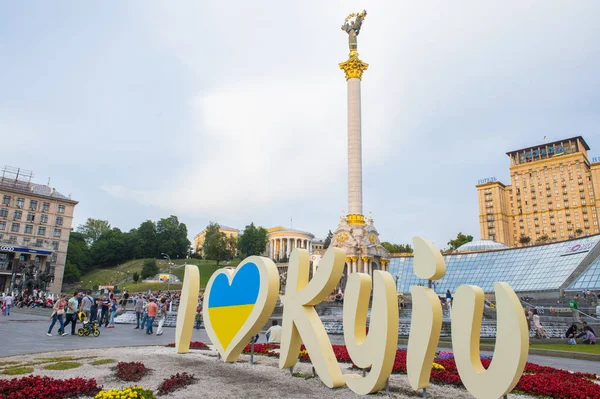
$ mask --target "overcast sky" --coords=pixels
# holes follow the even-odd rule
[[[460,231],[479,237],[476,180],[494,175],[508,185],[508,151],[557,139],[582,135],[592,148],[590,156],[600,156],[600,1],[594,1],[373,1],[189,1],[74,2],[70,1],[1,2],[0,9],[0,164],[34,170],[36,183],[47,183],[80,202],[75,211],[75,226],[89,217],[104,219],[124,230],[173,214],[187,224],[191,238],[211,221],[241,229],[251,221],[266,227],[281,225],[306,230],[321,238],[336,227],[343,210],[347,210],[346,153],[346,81],[337,64],[348,57],[347,35],[339,28],[347,14],[367,8],[368,14],[358,38],[360,58],[371,65],[362,80],[364,213],[372,212],[382,240],[407,244],[415,234],[431,239],[441,248]]]

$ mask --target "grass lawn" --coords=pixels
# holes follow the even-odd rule
[[[211,261],[198,259],[188,259],[186,264],[194,264],[198,266],[200,273],[200,287],[205,288],[208,281],[214,272],[219,269],[225,267],[235,267],[242,261],[238,259],[233,260],[227,264],[221,263],[218,267],[215,261]],[[180,278],[183,282],[184,277],[185,269],[186,268],[182,267],[181,268],[173,269],[173,274]],[[173,262],[181,265],[185,263],[185,261],[175,261]]]
[[[167,291],[168,287],[172,291],[177,291],[182,289],[182,284],[170,284],[170,286],[165,283],[147,283],[141,282],[137,283],[130,282],[118,285],[121,291],[127,290],[131,293],[146,292],[149,290],[153,291]]]
[[[558,344],[544,344],[532,343],[530,347],[537,349],[542,349],[562,351],[575,352],[585,353],[600,354],[600,345],[596,344],[597,345],[576,344],[578,345]]]

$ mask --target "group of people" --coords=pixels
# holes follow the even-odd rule
[[[0,303],[4,306],[5,300],[6,297],[10,297],[11,307],[16,307],[20,308],[22,307],[29,308],[42,307],[51,308],[54,303],[53,297],[50,295],[46,295],[46,293],[38,290],[33,290],[33,292],[29,292],[28,290],[24,290],[22,294],[15,296],[9,292],[10,293],[4,293],[0,299]]]
[[[568,343],[573,345],[576,344],[576,339],[583,338],[582,343],[585,344],[596,344],[597,338],[594,330],[584,320],[582,329],[579,332],[576,324],[572,324],[566,332],[565,337]]]
[[[98,327],[115,328],[115,317],[120,306],[123,311],[127,310],[127,305],[131,300],[129,294],[126,290],[119,299],[112,292],[108,295],[93,297],[91,291],[83,292],[76,291],[70,299],[64,293],[54,302],[51,322],[47,332],[47,336],[52,336],[52,330],[58,321],[59,326],[58,334],[64,336],[69,335],[65,330],[67,326],[71,325],[71,335],[76,335],[76,326],[78,320],[88,323],[96,323]],[[162,327],[166,319],[168,309],[173,298],[169,293],[161,295],[144,295],[140,293],[132,300],[136,318],[136,329],[140,329],[150,335],[154,333],[153,328],[154,321],[158,319],[158,327],[156,335],[163,335]]]

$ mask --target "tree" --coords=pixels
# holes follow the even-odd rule
[[[324,249],[327,249],[331,244],[331,242],[333,238],[333,234],[330,229],[327,235],[327,236],[324,241]]]
[[[102,234],[98,240],[91,246],[91,257],[93,262],[98,265],[106,267],[115,265],[127,259],[127,251],[124,234],[118,228],[114,228]]]
[[[82,233],[86,241],[90,246],[97,242],[100,237],[112,228],[107,220],[102,220],[98,219],[88,218],[85,224],[81,225],[77,228],[78,232]]]
[[[524,246],[529,244],[531,242],[531,238],[530,237],[525,235],[521,235],[519,239],[519,243]]]
[[[154,258],[159,256],[157,237],[156,224],[151,220],[146,220],[136,229],[137,243],[134,254],[136,258]]]
[[[548,235],[544,234],[544,235],[538,237],[537,242],[537,243],[542,244],[548,242],[550,239]]]
[[[142,268],[141,275],[142,278],[146,278],[154,276],[160,272],[159,268],[157,264],[156,259],[147,259],[144,263]]]
[[[225,234],[220,231],[220,225],[211,222],[207,227],[206,230],[205,238],[203,247],[206,258],[217,262],[217,266],[222,261],[229,260],[234,257],[237,246],[237,242],[235,238],[231,237],[227,238]]]
[[[157,256],[162,253],[168,254],[172,258],[184,258],[187,256],[189,248],[191,244],[187,237],[188,234],[187,227],[184,223],[180,223],[177,216],[172,215],[167,218],[161,219],[156,223],[156,235],[158,248],[158,252]]]
[[[69,261],[67,259],[65,266],[63,277],[63,281],[69,283],[71,283],[79,281],[81,277],[81,273],[77,266],[76,266]]]
[[[138,272],[134,272],[132,277],[134,282],[134,283],[138,283],[138,282],[140,278],[140,276]]]
[[[262,227],[257,227],[252,223],[246,226],[238,241],[238,248],[244,257],[263,254],[268,241],[267,230]]]
[[[459,232],[455,240],[451,240],[447,243],[450,247],[449,250],[452,251],[456,250],[456,249],[465,244],[472,241],[473,239],[474,238],[470,235],[465,235],[461,232]]]
[[[91,263],[91,257],[90,250],[83,234],[71,230],[69,238],[69,242],[66,261],[76,267],[79,271],[84,272],[90,270],[92,266]]]
[[[412,247],[408,244],[394,244],[387,242],[382,242],[381,245],[385,248],[391,253],[413,253],[413,251]]]
[[[583,234],[583,230],[580,228],[579,228],[575,230],[575,235],[577,236],[581,236]]]

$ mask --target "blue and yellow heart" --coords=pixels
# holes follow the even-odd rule
[[[215,334],[219,340],[224,350],[227,350],[232,340],[248,319],[256,304],[260,289],[260,271],[255,263],[251,262],[242,265],[235,275],[230,285],[228,276],[225,274],[220,274],[215,277],[210,288],[208,300],[208,316]]]

